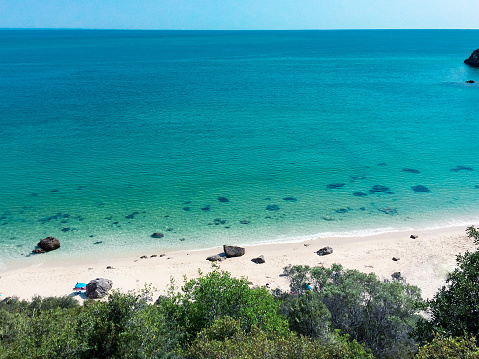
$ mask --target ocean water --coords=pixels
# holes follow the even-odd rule
[[[299,240],[313,236],[359,235],[380,232],[473,224],[479,219],[479,71],[462,63],[478,45],[479,31],[424,30],[379,31],[141,31],[49,30],[0,30],[0,270],[15,261],[27,264],[47,258],[70,258],[96,254],[135,253],[139,251],[205,248],[220,245]],[[28,256],[38,241],[48,235],[61,239],[62,249],[43,256]],[[152,232],[163,232],[163,239],[150,238]]]

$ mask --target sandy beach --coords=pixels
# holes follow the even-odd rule
[[[319,238],[305,242],[269,244],[250,246],[245,246],[246,254],[241,257],[227,259],[216,264],[222,269],[237,277],[245,276],[253,285],[264,285],[269,282],[271,287],[288,290],[288,280],[281,275],[285,266],[290,265],[329,266],[334,263],[339,263],[349,269],[356,269],[363,272],[374,272],[380,279],[390,279],[393,272],[400,272],[407,282],[421,288],[423,298],[431,298],[444,283],[447,273],[455,268],[456,255],[475,248],[472,240],[466,237],[464,227],[455,228],[388,233],[364,237],[336,238]],[[139,290],[150,284],[154,289],[154,297],[165,293],[172,277],[179,286],[183,284],[183,277],[192,278],[197,276],[200,269],[204,274],[212,269],[212,263],[206,260],[207,256],[223,252],[222,247],[212,249],[189,251],[144,253],[147,258],[136,256],[124,258],[103,258],[97,261],[68,263],[47,259],[48,254],[43,254],[45,261],[39,265],[11,268],[0,273],[0,297],[17,296],[22,299],[28,299],[35,295],[46,296],[60,296],[72,294],[72,289],[76,282],[86,282],[99,277],[107,278],[113,280],[113,288],[122,291]],[[326,256],[317,256],[316,251],[325,246],[332,246],[334,253]],[[262,254],[267,261],[263,264],[256,264],[250,260]],[[410,238],[411,234],[418,235],[415,239]],[[392,261],[393,256],[400,260]]]

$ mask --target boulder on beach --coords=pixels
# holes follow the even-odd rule
[[[235,257],[239,257],[244,255],[245,253],[245,248],[240,247],[236,246],[224,245],[223,247],[227,258]]]
[[[86,296],[91,299],[103,298],[112,287],[112,281],[108,279],[102,278],[98,278],[94,280],[92,280],[87,284],[86,289]]]
[[[51,251],[60,248],[60,241],[57,239],[53,237],[47,237],[43,239],[36,245],[45,252]],[[37,253],[42,253],[44,252],[38,251],[34,252]]]
[[[479,49],[475,49],[477,50],[474,50],[468,59],[464,60],[464,63],[470,66],[475,67],[479,67]]]
[[[252,262],[256,263],[257,264],[261,264],[265,263],[265,260],[263,255],[258,256],[260,257],[254,258],[253,257]]]
[[[226,258],[220,256],[220,255],[216,254],[218,255],[213,255],[206,258],[209,261],[213,262],[217,261],[221,261]]]
[[[331,247],[327,246],[328,247],[324,247],[318,250],[316,253],[320,256],[328,255],[333,253],[333,249]]]

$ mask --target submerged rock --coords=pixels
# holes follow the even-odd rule
[[[421,193],[426,193],[431,191],[426,187],[421,185],[419,185],[411,187],[414,192]]]
[[[388,187],[381,185],[375,185],[368,191],[372,194],[377,193],[386,193],[391,194],[390,189]]]
[[[378,208],[379,211],[386,214],[391,215],[396,215],[398,214],[397,209],[398,208]]]
[[[350,176],[350,183],[353,183],[357,181],[358,180],[362,180],[366,178],[365,176],[361,175],[354,175]]]
[[[294,202],[298,201],[297,200],[297,199],[293,197],[286,197],[282,199],[285,201]]]
[[[164,234],[159,232],[156,232],[152,234],[151,237],[154,238],[163,238],[164,236]]]
[[[134,216],[139,214],[140,213],[136,211],[124,217],[127,219],[134,219]]]
[[[454,172],[463,171],[474,171],[474,169],[470,167],[464,166],[457,165],[459,166],[455,166],[457,167],[455,168],[450,169],[450,171]]]
[[[463,62],[466,64],[473,67],[479,67],[479,49],[477,49],[472,52],[472,54]]]
[[[346,184],[342,183],[332,183],[334,184],[329,184],[325,187],[328,189],[335,189],[343,187]]]
[[[367,193],[359,191],[355,192],[354,191],[353,195],[358,197],[362,197],[367,196]]]
[[[230,201],[225,197],[220,197],[222,196],[218,197],[218,201],[222,203],[227,203]]]
[[[419,170],[408,168],[403,168],[402,171],[405,172],[417,174],[421,173],[420,172]]]
[[[280,210],[280,207],[277,205],[268,205],[267,207],[266,205],[266,210],[271,211],[276,211]]]

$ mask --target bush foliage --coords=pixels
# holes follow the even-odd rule
[[[473,337],[459,337],[455,338],[451,337],[441,337],[436,335],[430,344],[428,343],[420,348],[415,358],[418,359],[479,359],[479,349],[476,345],[476,339]]]
[[[291,291],[302,297],[308,292],[307,283],[311,286],[315,296],[307,295],[314,300],[304,302],[304,306],[310,306],[310,321],[316,321],[315,327],[318,332],[325,331],[319,327],[325,325],[326,313],[312,308],[318,306],[317,302],[321,301],[330,313],[330,327],[340,330],[372,350],[375,356],[387,358],[402,358],[411,357],[416,350],[416,343],[410,336],[419,317],[417,313],[424,307],[419,288],[399,281],[381,281],[373,274],[367,274],[354,270],[345,270],[341,265],[335,264],[329,268],[321,267],[295,266],[285,268],[285,274],[289,276]],[[301,310],[306,313],[304,307],[298,311],[296,306],[291,315],[287,314],[290,319],[290,325],[295,328],[294,320],[291,316],[300,317]],[[303,334],[314,335],[311,329],[309,334],[303,331]],[[308,322],[303,319],[301,325]]]
[[[479,252],[467,252],[463,255],[457,255],[457,267],[452,273],[448,274],[446,285],[442,287],[432,300],[428,301],[429,311],[429,320],[423,319],[418,325],[416,332],[417,338],[422,342],[427,341],[431,341],[435,333],[445,336],[460,337],[468,333],[477,337],[479,334]]]
[[[295,358],[302,359],[312,358],[365,359],[374,358],[363,346],[355,341],[349,341],[347,336],[340,336],[337,332],[327,341],[320,342],[303,336],[299,336],[292,332],[284,333],[280,335],[264,332],[253,326],[249,332],[243,330],[240,322],[228,317],[224,317],[214,322],[209,328],[203,329],[185,353],[186,358],[212,358],[276,358],[280,359]]]
[[[148,289],[139,293],[125,293],[113,292],[103,301],[86,301],[81,306],[74,297],[36,297],[29,301],[23,301],[12,298],[0,301],[0,359],[33,358],[331,358],[479,358],[479,351],[476,340],[479,330],[479,251],[457,256],[458,268],[448,275],[446,284],[426,306],[421,298],[419,289],[400,280],[381,281],[374,275],[346,269],[336,264],[328,268],[323,267],[291,266],[284,269],[290,281],[290,292],[276,291],[272,293],[265,288],[251,288],[245,278],[234,278],[228,273],[216,269],[196,279],[186,280],[181,288],[172,288],[152,305]],[[473,226],[467,229],[468,236],[479,241],[479,235]],[[427,319],[417,314],[425,308],[429,311]]]

